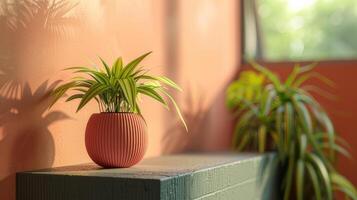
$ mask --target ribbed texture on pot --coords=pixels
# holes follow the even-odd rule
[[[147,143],[146,125],[143,119],[140,115],[132,113],[101,113],[97,114],[93,114],[90,118],[87,124],[85,138],[86,149],[91,159],[100,166],[107,167],[129,167],[134,165],[142,159],[146,151]]]

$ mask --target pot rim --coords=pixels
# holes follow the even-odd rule
[[[131,112],[100,112],[98,113],[92,113],[92,115],[137,115],[141,116],[137,113]]]
[[[129,112],[99,112],[95,113],[92,114],[137,114],[139,113]]]

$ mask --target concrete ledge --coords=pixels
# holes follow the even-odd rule
[[[276,169],[271,163],[276,154],[239,154],[226,153],[222,154],[188,154],[164,156],[144,159],[141,163],[131,168],[121,169],[103,169],[93,164],[89,164],[65,167],[29,172],[17,173],[17,200],[116,200],[120,199],[127,200],[152,200],[219,199],[225,200],[274,199],[274,195],[276,188],[275,180],[276,174]]]

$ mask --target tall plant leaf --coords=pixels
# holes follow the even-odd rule
[[[111,73],[114,77],[118,78],[120,77],[123,70],[123,61],[121,57],[117,58],[117,59],[112,67]]]
[[[106,85],[96,84],[90,88],[82,98],[77,109],[77,112],[82,108],[92,99],[96,96],[101,93],[108,88]]]
[[[274,84],[275,88],[277,88],[277,90],[281,90],[282,85],[277,75],[268,70],[268,69],[261,66],[257,63],[252,61],[250,61],[250,63],[253,67],[255,69],[263,74]]]
[[[313,166],[309,163],[307,163],[306,166],[307,170],[309,174],[309,176],[313,186],[314,192],[316,199],[317,200],[321,200],[322,198],[321,190],[322,190],[320,185],[318,184],[320,183],[319,178],[316,172],[316,171]]]
[[[307,154],[307,158],[314,167],[317,172],[318,175],[322,181],[322,183],[324,186],[324,190],[326,195],[326,199],[328,200],[332,200],[333,198],[332,191],[332,187],[330,179],[330,176],[326,167],[319,157],[313,154]]]
[[[125,78],[131,74],[142,60],[147,56],[153,52],[149,52],[139,57],[132,61],[128,64],[127,64],[123,70],[123,72],[120,77],[121,78]]]
[[[304,200],[304,184],[305,170],[304,161],[301,159],[300,158],[297,162],[296,175],[296,188],[297,200]]]
[[[159,90],[164,93],[169,98],[173,104],[176,111],[178,115],[186,130],[187,132],[188,130],[188,128],[186,123],[183,117],[179,108],[179,107],[174,99],[169,93],[162,89]]]

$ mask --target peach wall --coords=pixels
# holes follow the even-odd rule
[[[173,113],[168,113],[156,103],[143,99],[143,112],[148,122],[149,136],[149,148],[146,156],[154,156],[166,153],[188,150],[216,150],[227,149],[229,142],[229,117],[224,107],[223,92],[225,86],[236,70],[240,58],[237,50],[239,45],[237,33],[239,20],[237,15],[238,7],[236,0],[199,0],[195,1],[183,0],[172,1],[158,0],[82,0],[76,1],[72,0],[68,3],[78,2],[77,6],[67,12],[60,20],[44,21],[40,11],[35,18],[26,18],[27,26],[13,26],[22,17],[14,11],[6,13],[2,10],[0,22],[0,115],[0,199],[11,200],[15,199],[15,173],[19,171],[90,162],[84,146],[84,129],[90,114],[97,111],[97,106],[93,103],[79,113],[75,113],[76,102],[56,104],[51,110],[47,110],[48,100],[48,91],[61,79],[65,80],[69,77],[68,73],[61,71],[64,67],[78,65],[90,65],[98,62],[97,56],[101,56],[110,62],[118,55],[131,59],[150,50],[155,51],[144,63],[154,73],[166,74],[179,82],[186,91],[181,94],[175,94],[184,111],[190,130],[189,134],[185,133]],[[4,4],[15,0],[0,2]],[[36,0],[41,3],[47,0]]]
[[[185,88],[185,95],[181,98],[182,104],[186,110],[187,117],[191,126],[191,130],[187,139],[190,142],[186,143],[186,148],[193,150],[221,150],[226,149],[231,143],[230,139],[231,121],[224,103],[226,85],[234,78],[240,62],[239,43],[239,35],[238,31],[240,26],[238,2],[233,0],[222,0],[218,1],[210,0],[182,0],[179,7],[182,12],[179,22],[180,30],[179,37],[180,41],[178,54],[179,58],[178,69],[180,76],[181,85]]]

